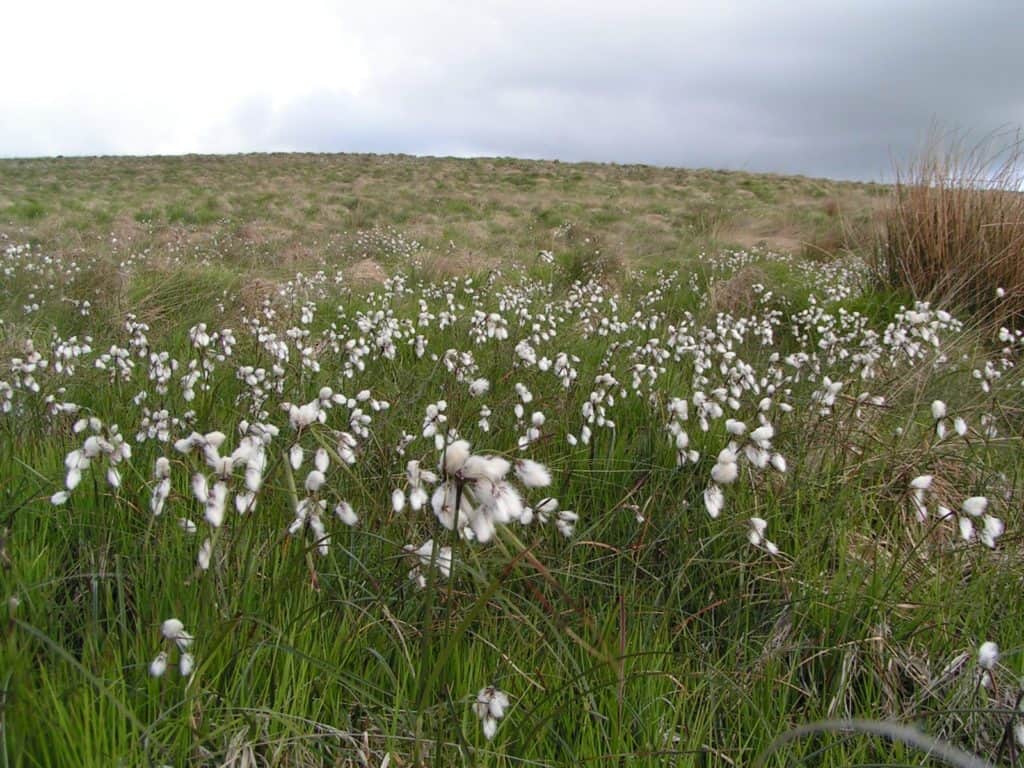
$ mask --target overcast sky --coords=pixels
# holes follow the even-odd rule
[[[923,139],[932,120],[977,133],[1024,124],[1024,4],[1021,0],[770,0],[517,2],[368,0],[223,3],[215,0],[56,2],[48,0],[6,0],[0,9],[0,156],[213,153],[264,151],[396,152],[431,155],[493,155],[757,170],[851,178],[881,178]]]

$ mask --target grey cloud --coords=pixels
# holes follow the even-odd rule
[[[321,90],[275,106],[271,95],[239,104],[226,121],[205,128],[203,149],[407,152],[419,154],[476,153],[792,172],[853,178],[878,178],[890,171],[890,158],[906,158],[933,120],[981,133],[1024,122],[1024,93],[1018,79],[1024,4],[1016,2],[812,2],[758,3],[735,0],[712,5],[646,2],[614,6],[517,4],[515,12],[484,2],[459,8],[444,3],[417,13],[404,4],[378,6],[340,18],[361,42],[370,65],[369,79],[357,95]]]

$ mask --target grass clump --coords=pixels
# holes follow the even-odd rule
[[[35,221],[43,217],[46,213],[46,209],[38,200],[27,198],[15,203],[7,208],[8,214],[17,219],[24,221]]]
[[[876,268],[883,280],[894,287],[908,289],[921,298],[943,299],[950,305],[967,309],[996,323],[1019,322],[1024,315],[1024,146],[1021,135],[994,134],[971,146],[960,136],[943,136],[934,132],[917,159],[897,171],[896,183],[882,221],[884,234],[876,248]]]

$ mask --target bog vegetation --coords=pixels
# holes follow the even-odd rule
[[[891,205],[882,212],[883,231],[876,243],[877,266],[884,281],[963,310],[992,325],[1019,323],[1024,319],[1024,135],[996,133],[977,143],[969,143],[967,136],[934,132],[920,156],[898,173]]]
[[[766,757],[769,765],[921,764],[930,748],[951,759],[1015,763],[1024,740],[1020,708],[1024,621],[1021,617],[1022,332],[1015,329],[1010,244],[971,281],[970,302],[924,295],[911,269],[924,261],[905,209],[941,189],[898,188],[892,215],[885,188],[779,177],[502,161],[276,157],[223,159],[15,161],[0,164],[0,598],[0,765],[297,765],[750,765],[779,737],[814,721],[868,719],[907,729],[812,730]],[[887,251],[850,240],[879,220],[888,227]],[[940,199],[964,216],[956,191]]]

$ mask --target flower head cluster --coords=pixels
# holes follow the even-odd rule
[[[934,400],[931,405],[931,413],[934,423],[936,437],[940,440],[944,439],[948,433],[947,424],[950,420],[947,414],[947,407],[945,402],[941,400]],[[961,437],[966,437],[968,430],[968,426],[966,421],[963,417],[957,416],[951,420],[952,426],[955,434]]]
[[[726,422],[726,430],[734,439],[720,451],[710,472],[711,482],[704,492],[705,509],[712,518],[718,518],[724,507],[725,498],[723,487],[733,484],[739,476],[739,458],[744,457],[754,470],[762,470],[770,466],[780,473],[785,473],[787,468],[786,461],[782,455],[773,451],[772,442],[775,432],[771,424],[763,424],[747,434],[747,427],[743,422],[729,418]],[[737,439],[744,439],[742,447]]]
[[[468,441],[456,440],[443,449],[439,466],[443,480],[434,491],[431,500],[433,511],[441,523],[449,530],[458,530],[463,537],[486,543],[495,535],[496,527],[513,521],[522,522],[525,506],[521,492],[506,478],[513,466],[510,461],[498,455],[473,455]],[[517,476],[526,487],[543,487],[550,483],[550,472],[535,461],[517,463]]]
[[[779,551],[778,547],[766,537],[767,527],[767,523],[763,518],[757,517],[751,517],[748,522],[748,541],[754,546],[763,550],[772,555],[778,555]]]
[[[88,470],[96,461],[106,460],[106,477],[108,484],[113,488],[120,488],[121,482],[120,463],[132,456],[131,445],[125,441],[116,425],[111,425],[107,429],[97,417],[79,419],[74,426],[74,431],[78,434],[87,430],[93,432],[85,440],[81,448],[71,451],[65,458],[65,490],[54,493],[50,500],[55,506],[66,502],[70,494],[81,482],[84,471]]]
[[[406,489],[397,488],[392,491],[392,506],[396,514],[404,509],[407,497],[410,508],[416,512],[420,511],[429,500],[429,495],[425,489],[425,485],[432,485],[436,483],[438,478],[434,472],[422,468],[419,460],[409,460],[406,465]]]
[[[415,556],[417,563],[409,572],[408,577],[421,589],[426,587],[427,581],[422,569],[430,566],[432,562],[444,578],[450,578],[453,560],[451,546],[439,546],[435,557],[434,550],[435,544],[432,538],[428,540],[418,547],[414,545],[405,545],[404,551]]]
[[[961,512],[958,516],[958,525],[962,539],[968,541],[978,538],[986,546],[993,549],[996,545],[996,541],[1004,532],[1005,528],[1003,520],[987,513],[989,503],[988,498],[981,496],[966,498],[961,507]],[[980,519],[981,527],[978,531],[974,521]]]
[[[174,442],[175,450],[188,458],[201,457],[202,463],[195,467],[191,480],[191,489],[194,497],[201,507],[205,521],[214,530],[224,525],[229,500],[233,497],[235,509],[240,516],[255,510],[267,466],[267,451],[270,441],[280,433],[275,425],[243,422],[239,426],[245,433],[232,453],[221,453],[227,437],[223,432],[215,431],[203,434],[195,432]],[[169,467],[158,460],[155,474],[158,480],[151,503],[154,514],[159,514],[169,491]],[[202,571],[209,567],[213,541],[208,538],[202,544],[197,561]],[[196,525],[186,517],[181,524],[188,531],[195,531]],[[235,474],[242,469],[241,481]]]
[[[1005,526],[1001,519],[988,513],[989,501],[986,496],[973,496],[964,500],[958,513],[940,504],[937,509],[938,519],[955,520],[962,539],[967,542],[977,539],[989,548],[995,548],[997,540],[1004,532]],[[925,522],[929,516],[927,498],[934,480],[933,475],[923,475],[913,478],[910,484],[910,496],[912,507],[919,522]],[[981,526],[979,531],[975,521],[980,521]]]
[[[178,668],[182,677],[190,677],[194,668],[195,661],[193,656],[189,651],[193,641],[192,635],[185,631],[183,623],[175,617],[164,621],[161,626],[161,634],[165,646],[151,662],[149,666],[149,674],[154,677],[162,677],[167,669],[171,652],[178,651]]]
[[[492,740],[496,734],[498,723],[504,716],[510,704],[507,694],[493,686],[489,686],[480,690],[473,705],[474,711],[482,725],[484,735],[487,740]]]

